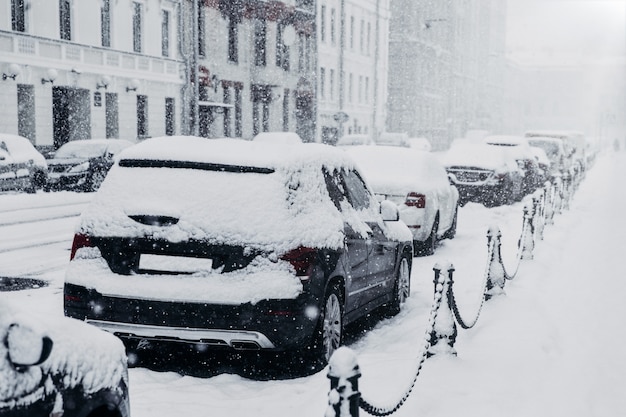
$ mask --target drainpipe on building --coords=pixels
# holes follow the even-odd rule
[[[378,77],[379,69],[380,47],[380,22],[381,18],[380,11],[380,0],[376,0],[376,12],[375,35],[376,38],[375,43],[374,66],[373,87],[373,100],[372,123],[372,137],[375,144],[378,139],[377,113],[378,99]]]
[[[185,82],[181,88],[181,95],[182,99],[181,108],[181,133],[187,135],[191,133],[190,118],[190,109],[188,97],[189,97],[191,86],[191,65],[189,53],[185,47],[184,48],[186,38],[185,36],[184,29],[187,25],[185,23],[185,10],[183,0],[178,0],[178,49],[183,61],[185,65],[184,73],[185,77]]]
[[[192,119],[191,134],[195,136],[199,136],[199,81],[198,77],[199,61],[199,21],[198,17],[199,13],[199,7],[198,0],[193,0],[193,16],[192,20],[193,24],[192,33],[192,41],[193,49],[191,61],[190,77],[189,81],[192,85],[192,95],[191,99],[192,107]]]
[[[344,112],[345,81],[344,61],[345,59],[345,11],[345,0],[341,0],[340,5],[340,11],[339,56],[339,112]],[[340,120],[339,125],[339,137],[343,136],[344,132],[343,127],[344,122]]]

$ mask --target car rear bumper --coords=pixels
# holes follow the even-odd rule
[[[316,328],[319,309],[317,298],[308,293],[304,293],[294,299],[262,300],[256,303],[247,303],[236,305],[228,305],[193,302],[136,299],[103,295],[94,290],[73,284],[65,283],[64,307],[66,316],[84,320],[123,339],[133,339],[203,345],[210,348],[216,348],[240,350],[284,350],[302,347],[310,344]]]

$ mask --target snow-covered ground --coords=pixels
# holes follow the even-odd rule
[[[626,409],[626,357],[621,350],[626,340],[626,329],[621,322],[626,316],[626,281],[621,266],[621,257],[626,247],[626,222],[622,213],[626,203],[626,188],[621,184],[626,175],[626,154],[602,155],[579,189],[569,210],[555,217],[555,224],[546,227],[544,240],[537,243],[533,260],[523,261],[517,277],[506,284],[506,294],[485,303],[476,327],[470,330],[459,329],[456,347],[459,356],[436,356],[427,360],[410,397],[395,416],[539,416],[598,417],[623,415]],[[471,203],[460,210],[457,237],[451,241],[444,241],[433,257],[415,258],[412,277],[412,296],[399,316],[381,321],[360,337],[351,336],[350,347],[357,353],[361,370],[360,391],[368,402],[382,406],[393,404],[409,386],[422,349],[433,290],[433,264],[449,261],[455,265],[455,287],[462,314],[471,319],[479,303],[487,250],[486,232],[490,225],[500,225],[503,235],[503,256],[512,265],[522,222],[522,203],[490,209]],[[229,373],[203,378],[135,368],[130,371],[132,416],[137,417],[226,415],[233,417],[256,415],[321,417],[326,410],[329,385],[325,370],[307,377],[269,381],[253,380]],[[42,289],[0,294],[23,302],[34,310],[62,315],[62,271],[55,270],[41,277],[50,281],[50,286]],[[12,259],[0,256],[0,275],[26,268],[23,256]],[[45,256],[68,259],[69,241],[64,246],[44,251]],[[0,195],[0,214],[5,202],[17,200],[23,196]],[[40,193],[26,198],[54,198]],[[0,235],[0,243],[11,240],[10,236]]]

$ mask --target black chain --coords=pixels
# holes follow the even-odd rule
[[[426,332],[424,350],[418,364],[416,373],[410,386],[400,400],[392,407],[386,408],[374,406],[361,397],[359,397],[359,407],[367,413],[374,416],[379,417],[387,416],[392,414],[395,412],[405,403],[412,391],[423,366],[424,362],[427,357],[427,353],[430,346],[430,335],[432,334],[437,316],[443,298],[444,280],[440,273],[435,288],[434,299],[430,314],[429,328]]]

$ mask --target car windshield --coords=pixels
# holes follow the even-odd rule
[[[559,156],[559,147],[557,143],[545,141],[529,141],[532,146],[538,147],[544,150],[544,151],[551,160]]]
[[[65,159],[74,158],[94,158],[103,156],[107,147],[106,143],[82,141],[80,142],[76,142],[69,142],[60,147],[56,153],[54,158],[61,158]]]

